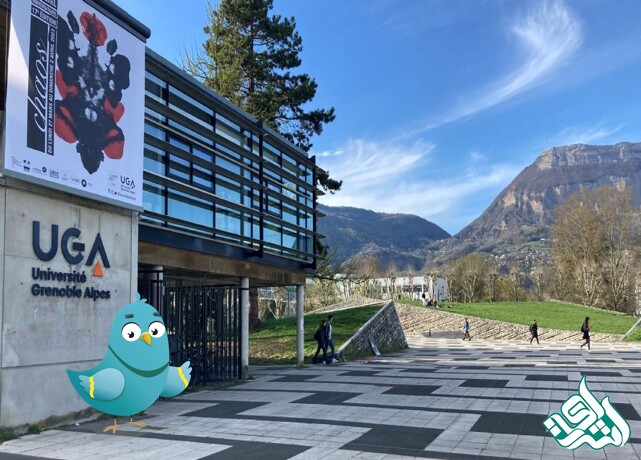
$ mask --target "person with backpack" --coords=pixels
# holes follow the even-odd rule
[[[590,337],[589,332],[590,328],[589,321],[589,317],[586,317],[584,322],[581,327],[581,332],[583,332],[583,339],[586,341],[580,346],[581,350],[587,343],[588,350],[590,350]]]
[[[327,336],[326,345],[326,353],[329,347],[331,349],[331,353],[327,357],[327,364],[331,363],[335,357],[335,348],[333,342],[332,335],[333,321],[333,316],[331,313],[326,321]]]
[[[529,328],[531,335],[530,344],[532,344],[533,340],[536,339],[537,343],[537,345],[540,345],[538,337],[538,326],[535,318],[532,324],[531,324]]]
[[[327,335],[326,320],[322,320],[321,324],[314,334],[314,339],[317,341],[318,345],[316,352],[312,360],[312,364],[316,364],[318,355],[322,349],[323,355],[323,362],[327,362],[326,350],[327,348]]]

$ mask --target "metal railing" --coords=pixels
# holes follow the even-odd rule
[[[170,365],[179,366],[187,360],[191,361],[192,373],[191,385],[200,385],[223,380],[235,380],[242,376],[240,345],[240,313],[239,290],[236,286],[218,286],[201,279],[195,279],[172,277],[162,271],[139,271],[138,286],[138,293],[159,311],[165,323],[169,342]]]

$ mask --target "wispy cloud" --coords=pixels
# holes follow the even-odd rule
[[[357,139],[348,141],[345,147],[338,149],[346,155],[327,155],[323,157],[324,161],[319,161],[320,166],[330,171],[331,176],[344,181],[344,186],[340,193],[341,197],[358,192],[368,192],[391,179],[400,179],[407,173],[417,167],[419,163],[429,156],[435,145],[419,141],[408,145],[379,143]]]
[[[555,70],[559,68],[579,47],[582,41],[581,24],[565,6],[561,0],[555,0],[536,4],[537,8],[515,22],[510,29],[511,34],[516,40],[524,55],[524,62],[515,70],[487,87],[478,95],[471,97],[469,102],[430,120],[418,129],[405,133],[404,137],[410,137],[446,124],[457,121],[497,105],[539,84]]]
[[[555,137],[553,142],[555,146],[561,145],[582,144],[590,144],[600,140],[605,141],[609,139],[613,135],[621,131],[625,127],[624,123],[614,127],[605,126],[602,122],[597,125],[592,127],[578,126],[567,127],[560,132]]]
[[[323,158],[329,157],[342,155],[344,152],[343,150],[339,150],[331,151],[327,150],[314,154],[318,157]]]
[[[476,0],[472,2],[468,0],[418,1],[388,0],[381,0],[368,3],[368,8],[362,10],[361,14],[379,18],[378,27],[388,33],[414,38],[426,32],[443,29],[455,24],[460,24],[470,18],[477,16],[479,10],[487,11],[492,8],[497,7],[498,3],[490,0]]]
[[[416,214],[442,225],[441,219],[446,216],[450,225],[462,225],[470,222],[479,215],[476,206],[467,206],[472,202],[479,202],[479,206],[486,205],[522,168],[507,164],[490,165],[483,161],[485,157],[479,152],[470,153],[468,165],[443,165],[433,157],[436,149],[433,144],[417,143],[408,145],[352,140],[343,148],[345,155],[320,162],[320,166],[329,170],[332,177],[344,180],[343,187],[339,194],[322,196],[319,202],[332,206],[349,206],[374,210],[380,212]],[[450,231],[459,231],[457,227],[446,229]],[[458,216],[453,220],[452,215]]]

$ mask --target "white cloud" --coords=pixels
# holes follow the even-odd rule
[[[322,158],[336,156],[342,155],[345,152],[342,150],[338,150],[332,151],[327,150],[314,154],[318,157]]]
[[[342,149],[347,154],[339,156],[326,156],[318,165],[328,170],[333,178],[344,181],[344,186],[339,195],[346,196],[345,190],[360,191],[366,191],[376,188],[378,184],[387,182],[390,178],[401,178],[415,167],[433,151],[434,145],[419,141],[409,145],[378,143],[359,139],[348,141],[347,145]]]
[[[487,157],[481,153],[477,151],[473,151],[469,154],[470,160],[473,164],[474,163],[484,162],[487,161]]]
[[[479,95],[470,97],[471,101],[439,116],[429,121],[418,129],[408,132],[404,136],[412,136],[467,117],[497,105],[539,84],[562,65],[579,47],[582,41],[581,24],[565,6],[561,0],[536,3],[538,8],[513,24],[510,32],[524,52],[525,61],[515,70],[487,87]]]
[[[468,206],[471,201],[488,204],[515,176],[521,168],[509,164],[489,165],[477,161],[485,156],[475,151],[470,156],[470,162],[475,162],[477,167],[468,169],[465,165],[442,164],[434,158],[435,148],[434,144],[415,143],[408,146],[401,144],[377,143],[360,140],[352,140],[344,147],[345,155],[334,161],[318,163],[321,167],[328,169],[332,178],[345,180],[341,191],[333,195],[328,194],[319,199],[320,203],[332,206],[348,206],[373,210],[379,212],[416,214],[446,227],[448,231],[459,231],[451,226],[469,223],[479,215],[477,206]]]
[[[597,125],[592,127],[576,126],[568,127],[559,132],[554,141],[554,146],[577,144],[590,144],[600,140],[606,140],[623,129],[625,125],[621,124],[615,127],[606,127],[602,122]]]

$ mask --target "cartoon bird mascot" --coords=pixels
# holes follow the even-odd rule
[[[67,370],[71,383],[82,399],[95,408],[107,414],[130,417],[150,407],[158,397],[174,397],[181,393],[189,384],[191,373],[190,362],[186,362],[180,367],[169,366],[169,348],[165,325],[159,313],[137,294],[137,301],[122,308],[114,319],[110,334],[108,348],[103,360],[95,367],[82,372]],[[117,427],[115,418],[114,423],[102,431],[112,430],[114,434]],[[144,422],[134,422],[131,418],[129,423],[144,427]]]

